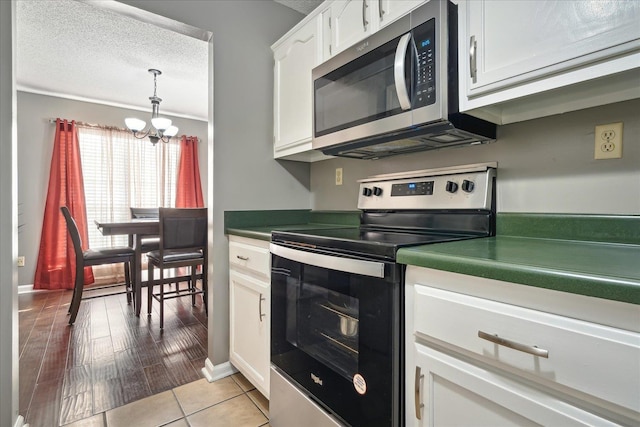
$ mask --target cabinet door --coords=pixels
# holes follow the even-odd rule
[[[377,3],[376,19],[379,21],[378,27],[381,28],[389,24],[410,11],[419,5],[426,2],[426,0],[371,0]]]
[[[270,284],[261,281],[230,269],[230,360],[256,387],[263,394],[268,398],[269,394],[270,330]]]
[[[274,75],[274,154],[276,158],[294,154],[311,149],[312,129],[312,82],[311,69],[320,62],[320,55],[317,32],[317,20],[311,20],[294,34],[274,51],[275,66]]]
[[[601,426],[616,425],[608,421],[533,388],[527,386],[500,374],[469,363],[420,344],[415,344],[416,364],[414,377],[406,380],[414,384],[415,393],[406,397],[414,400],[413,411],[407,411],[407,426],[534,426],[540,425],[557,426],[597,425]]]
[[[476,73],[468,68],[463,71],[469,81],[467,96],[473,96],[599,61],[640,49],[640,1],[616,1],[606,2],[598,0],[537,1],[521,0],[504,1],[500,0],[476,0],[466,2],[467,11],[465,24],[468,38],[460,41],[460,52],[469,52],[470,69],[475,62]]]
[[[373,19],[373,12],[377,12],[377,0],[336,0],[331,6],[331,18],[330,22],[331,42],[331,55],[333,56],[351,46],[376,31],[377,27],[377,21]]]

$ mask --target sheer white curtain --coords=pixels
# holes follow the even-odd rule
[[[130,207],[173,207],[175,202],[176,181],[180,147],[178,139],[173,139],[168,143],[160,142],[154,146],[148,139],[137,139],[129,131],[113,128],[78,125],[79,138],[89,230],[89,247],[128,245],[127,236],[103,236],[94,224],[94,220],[115,222],[130,219]],[[122,280],[122,267],[106,265],[93,268],[97,284]]]

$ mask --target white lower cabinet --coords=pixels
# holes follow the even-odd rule
[[[229,260],[230,264],[229,276],[230,284],[230,361],[265,397],[269,398],[270,334],[270,259],[268,246],[269,242],[259,240],[230,236]]]
[[[590,425],[607,426],[616,424],[571,405],[534,388],[528,387],[497,372],[489,370],[424,345],[415,344],[416,363],[414,380],[417,387],[412,397],[418,404],[418,411],[409,415],[415,420],[413,425],[424,426],[571,426]]]
[[[406,426],[472,425],[477,426],[505,426],[640,425],[640,306],[435,270],[409,266],[405,285],[406,363]]]

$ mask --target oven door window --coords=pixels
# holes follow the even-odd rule
[[[340,289],[342,285],[347,284],[348,278],[344,273],[328,271],[328,278],[336,288],[330,289],[321,285],[302,281],[291,283],[292,289],[288,292],[287,311],[295,312],[295,316],[287,317],[287,341],[318,361],[329,367],[349,381],[358,373],[359,338],[359,299],[348,294],[348,290]],[[313,266],[306,269],[314,270]]]
[[[324,268],[272,255],[272,307],[271,362],[324,405],[352,426],[391,426],[398,407],[400,389],[398,379],[399,372],[401,287],[397,278],[377,278]],[[386,266],[386,270],[395,268]]]

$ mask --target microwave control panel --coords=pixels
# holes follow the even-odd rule
[[[416,61],[417,63],[413,104],[413,108],[427,106],[436,102],[436,53],[435,26],[435,17],[412,30],[412,34],[416,49],[415,52],[417,55]]]

